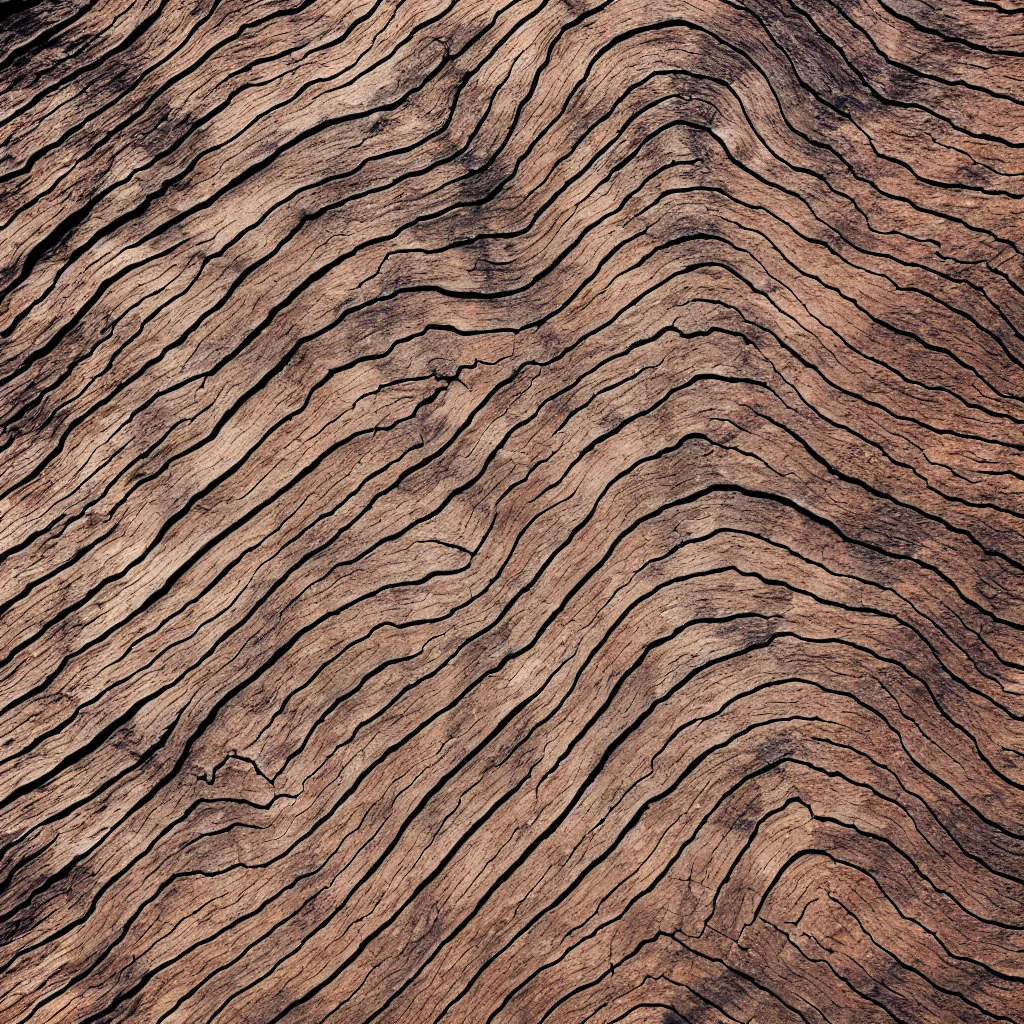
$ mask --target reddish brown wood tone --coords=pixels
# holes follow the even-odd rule
[[[0,1024],[1022,1024],[1024,1009],[1024,6],[1010,0],[3,0],[0,4]]]

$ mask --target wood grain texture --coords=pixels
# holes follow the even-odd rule
[[[1024,1022],[1024,6],[1008,0],[3,0],[0,24],[0,1024],[884,1024]]]

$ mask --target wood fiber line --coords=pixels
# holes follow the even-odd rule
[[[1024,5],[996,0],[1,0],[0,50],[0,1024],[1024,1024]]]

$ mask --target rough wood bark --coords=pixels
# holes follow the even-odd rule
[[[1002,0],[4,0],[0,23],[0,1024],[608,1024],[1024,1022],[1024,7]]]

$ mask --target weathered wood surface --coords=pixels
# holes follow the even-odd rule
[[[1024,1021],[1024,7],[1008,0],[15,0],[0,7],[0,1024],[494,1024]]]

